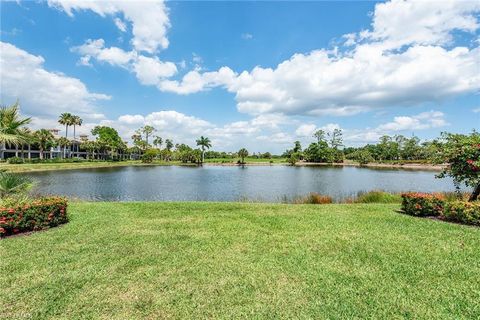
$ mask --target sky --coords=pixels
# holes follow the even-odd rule
[[[313,133],[320,129],[328,132],[338,128],[343,130],[345,146],[356,146],[375,142],[384,134],[418,135],[422,140],[431,140],[443,131],[467,133],[480,127],[480,2],[476,1],[331,1],[302,2],[288,1],[94,1],[51,0],[47,1],[1,1],[0,96],[2,105],[10,105],[19,99],[22,115],[33,117],[31,128],[64,128],[56,122],[60,113],[69,112],[82,116],[84,123],[76,132],[88,134],[95,125],[113,126],[127,142],[137,128],[149,124],[157,129],[156,135],[193,146],[200,135],[211,138],[214,150],[233,151],[245,147],[251,152],[282,152],[298,140],[305,146],[314,140]]]

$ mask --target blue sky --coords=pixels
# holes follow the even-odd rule
[[[207,135],[213,140],[215,149],[234,151],[242,146],[254,151],[281,152],[296,140],[309,143],[315,130],[341,128],[344,132],[346,145],[357,145],[375,141],[383,134],[414,134],[429,140],[443,131],[466,132],[480,128],[480,43],[479,32],[480,6],[475,2],[436,2],[412,3],[408,1],[376,2],[233,2],[142,1],[133,3],[115,1],[87,2],[53,0],[42,2],[1,2],[1,104],[9,104],[19,99],[24,113],[34,118],[33,128],[58,127],[56,120],[60,112],[72,112],[81,115],[85,122],[80,131],[87,133],[97,124],[114,126],[127,141],[136,128],[148,123],[156,127],[159,136],[190,144],[200,135]]]

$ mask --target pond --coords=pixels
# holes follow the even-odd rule
[[[68,197],[93,201],[237,201],[242,200],[279,202],[285,197],[289,198],[314,192],[332,196],[336,201],[355,195],[360,191],[383,190],[392,192],[411,191],[437,192],[442,191],[455,191],[451,179],[436,179],[434,171],[425,171],[390,169],[376,169],[352,167],[302,167],[280,166],[249,166],[245,167],[227,166],[186,167],[180,166],[148,166],[146,167],[128,167],[41,172],[28,174],[38,182],[34,193],[63,195]]]

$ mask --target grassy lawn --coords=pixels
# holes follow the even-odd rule
[[[162,165],[193,165],[191,164],[182,164],[181,162],[171,161],[173,162],[156,161],[152,163],[147,164],[143,163],[139,160],[130,160],[126,161],[120,161],[116,162],[110,161],[75,162],[65,163],[44,163],[22,164],[8,164],[4,163],[0,164],[0,170],[4,169],[10,172],[29,172],[40,171],[63,170],[77,169],[90,168],[105,168],[114,167],[137,166]]]
[[[10,172],[31,172],[40,171],[63,170],[90,168],[105,168],[114,167],[137,166],[150,166],[155,165],[166,166],[171,165],[194,166],[197,164],[189,163],[183,163],[180,161],[171,161],[167,162],[163,161],[156,161],[147,164],[143,163],[139,160],[130,160],[126,161],[121,161],[117,162],[109,161],[76,162],[64,163],[39,163],[17,164],[0,163],[0,170],[6,170]],[[273,159],[263,159],[250,158],[246,159],[246,164],[267,164],[271,161],[275,164],[287,164],[284,158]],[[206,159],[204,163],[221,163],[232,164],[236,163],[238,159]]]
[[[0,318],[65,319],[253,318],[305,318],[344,319],[348,318],[479,319],[480,312],[480,229],[425,219],[414,218],[396,213],[397,205],[378,204],[352,205],[300,205],[225,203],[75,203],[70,206],[71,222],[61,227],[25,236],[11,237],[0,241]]]

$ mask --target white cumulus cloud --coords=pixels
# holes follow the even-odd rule
[[[0,42],[0,63],[1,97],[5,103],[19,99],[22,107],[22,111],[30,115],[38,115],[42,114],[56,117],[60,112],[70,112],[74,110],[78,113],[88,114],[93,113],[97,109],[96,102],[103,100],[109,100],[111,97],[105,94],[95,93],[89,91],[84,83],[76,78],[70,77],[62,73],[46,70],[44,66],[45,61],[43,57],[31,54],[9,43]]]

